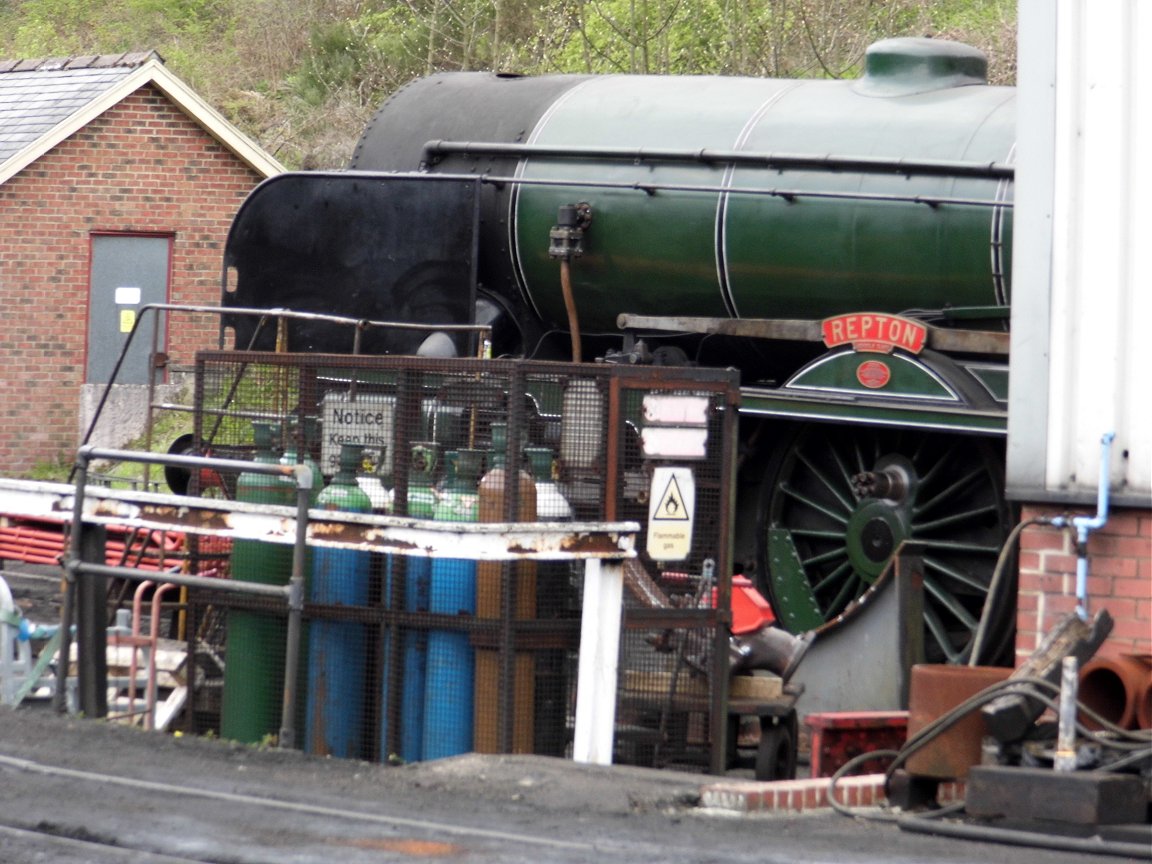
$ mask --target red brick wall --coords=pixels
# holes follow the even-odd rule
[[[1099,652],[1101,656],[1125,653],[1152,653],[1152,510],[1112,510],[1106,526],[1088,536],[1088,600],[1090,613],[1106,608],[1116,623],[1112,633]],[[1031,526],[1022,533],[1020,549],[1016,653],[1018,664],[1030,655],[1044,635],[1064,616],[1076,608],[1076,566],[1075,533],[1046,526]],[[1064,515],[1064,508],[1035,505],[1024,507],[1023,519]],[[1094,507],[1083,513],[1091,516]]]
[[[223,249],[229,225],[240,203],[261,178],[149,85],[136,92],[0,186],[0,294],[4,331],[0,344],[0,464],[8,477],[29,471],[38,461],[71,460],[78,441],[79,396],[85,373],[88,279],[91,233],[132,232],[173,237],[169,303],[218,305]],[[169,321],[169,351],[173,364],[190,364],[195,349],[216,346],[217,320],[184,315]]]

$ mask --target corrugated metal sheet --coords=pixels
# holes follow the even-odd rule
[[[152,51],[126,54],[0,61],[0,165],[5,162],[114,86],[140,66],[157,55]]]

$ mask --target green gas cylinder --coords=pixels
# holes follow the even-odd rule
[[[280,730],[286,629],[284,619],[272,612],[232,609],[227,616],[226,658],[220,731],[221,737],[248,743],[259,743]],[[231,568],[232,579],[285,586],[291,577],[293,549],[291,545],[238,539],[233,545]],[[259,504],[292,506],[295,497],[293,488],[274,475],[243,472],[237,480],[236,500]],[[278,463],[272,443],[279,438],[279,426],[254,422],[253,433],[256,451],[252,461],[267,464]]]

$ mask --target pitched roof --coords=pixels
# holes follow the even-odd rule
[[[238,130],[169,71],[157,53],[150,52],[27,60],[0,60],[0,184],[6,181],[65,139],[141,87],[151,83],[235,155],[260,174],[270,176],[285,170],[280,164]]]

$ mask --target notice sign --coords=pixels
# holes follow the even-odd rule
[[[328,392],[322,400],[322,429],[321,470],[325,475],[334,474],[338,469],[341,444],[355,444],[365,448],[365,454],[378,463],[385,462],[387,473],[391,473],[390,449],[392,444],[395,403],[394,397],[364,394],[350,400],[345,392]]]
[[[652,458],[675,459],[705,459],[708,434],[709,398],[705,396],[647,394],[643,401],[644,426],[641,430],[641,442],[644,455]]]
[[[654,561],[678,561],[686,559],[690,554],[694,514],[695,494],[694,478],[690,468],[656,467],[653,472],[649,503],[649,515],[647,537],[647,552]]]

